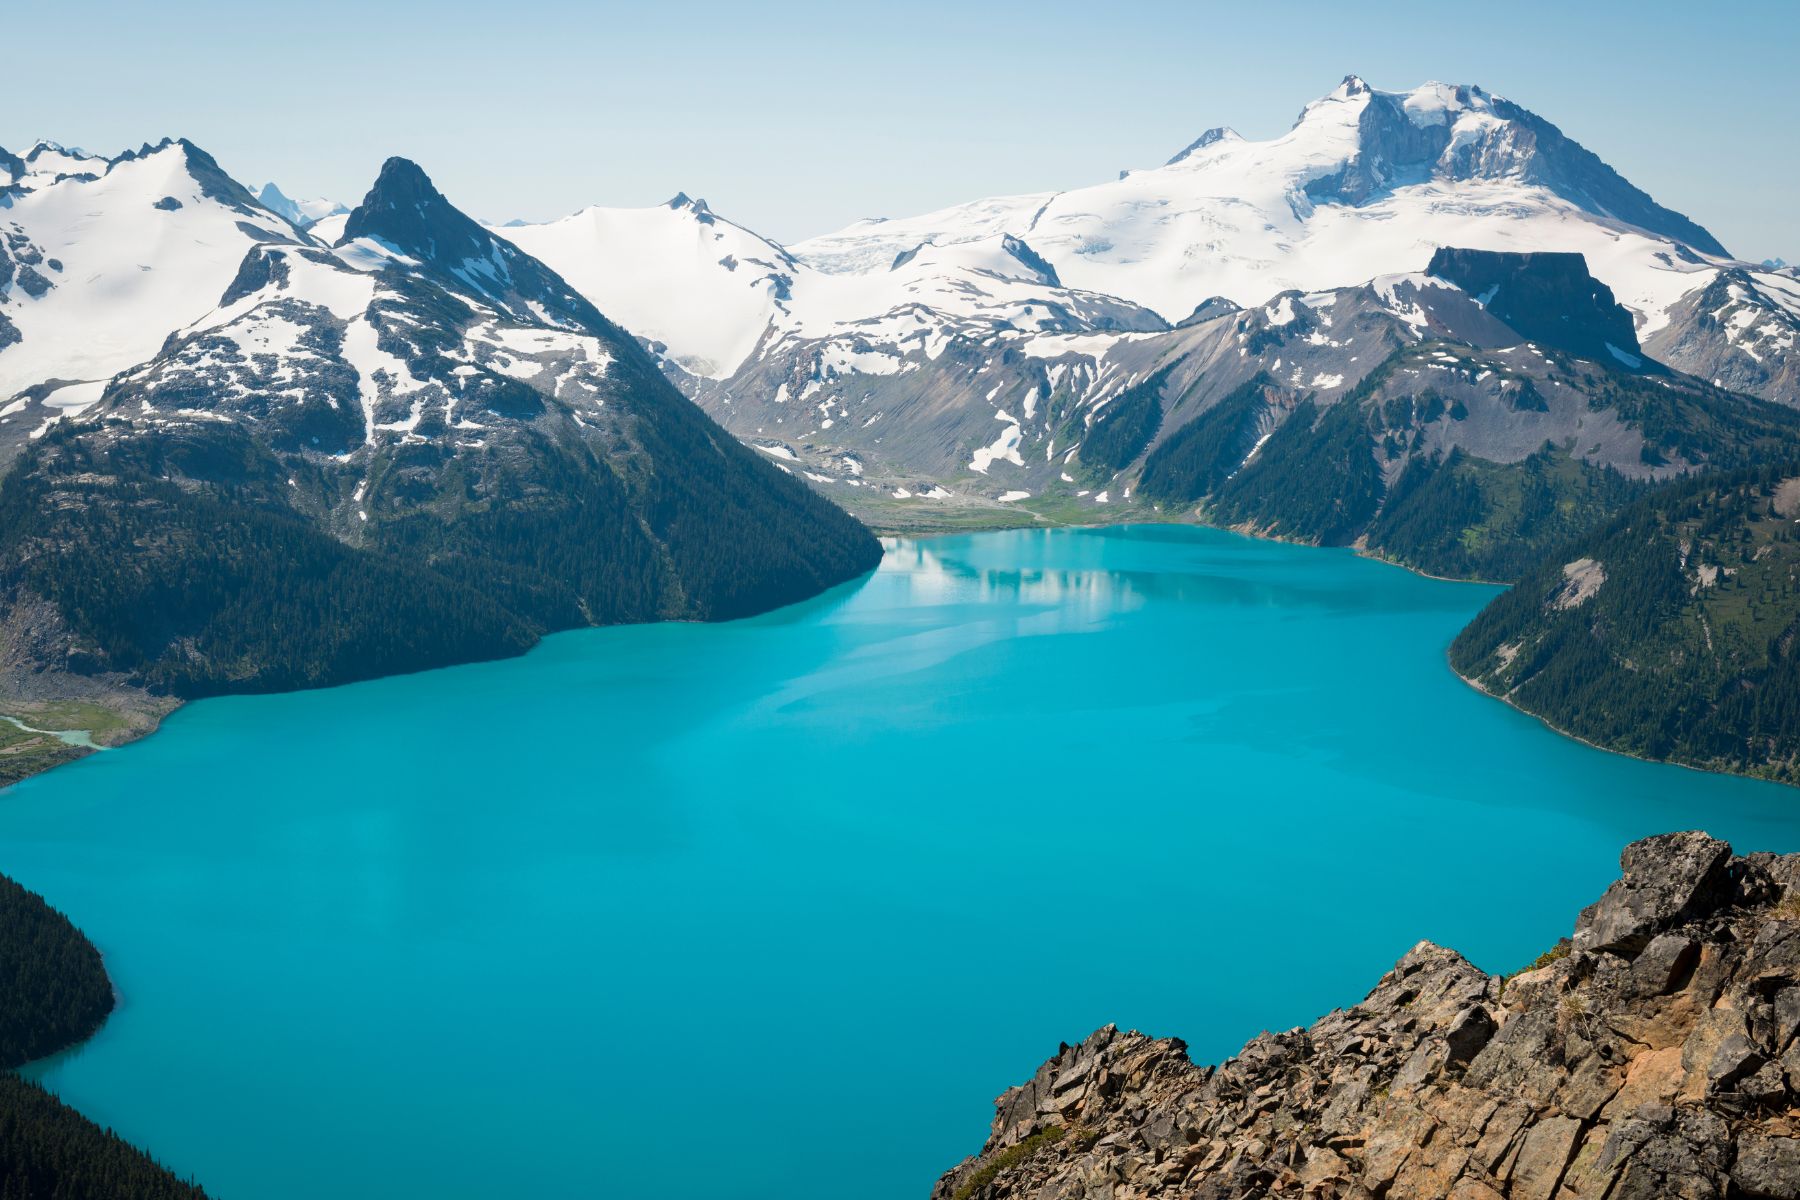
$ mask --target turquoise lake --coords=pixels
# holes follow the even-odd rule
[[[526,657],[319,692],[201,702],[178,711],[158,735],[0,792],[0,867],[68,913],[104,951],[122,1003],[93,1042],[34,1070],[48,1086],[226,1200],[417,1197],[656,1197],[660,1200],[924,1200],[937,1174],[983,1142],[995,1095],[1104,1022],[1184,1037],[1202,1062],[1356,1000],[1418,939],[1433,938],[1492,970],[1515,969],[1554,942],[1613,877],[1628,839],[1700,826],[1743,849],[1800,850],[1800,792],[1608,755],[1564,738],[1462,684],[1445,665],[1445,646],[1495,589],[1433,581],[1360,558],[1183,527],[1131,527],[894,541],[879,572],[815,601],[744,623],[621,628],[556,635]]]

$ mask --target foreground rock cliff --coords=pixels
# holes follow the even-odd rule
[[[1262,1035],[1217,1068],[1195,1066],[1182,1042],[1105,1028],[1046,1062],[1028,1083],[1004,1093],[983,1152],[943,1176],[933,1200],[1270,1197],[1495,1200],[1800,1197],[1800,855],[1732,855],[1729,845],[1691,831],[1645,839],[1625,849],[1622,878],[1580,916],[1573,934],[1530,968],[1510,977],[1490,976],[1451,951],[1421,942],[1360,1003],[1303,1029]]]

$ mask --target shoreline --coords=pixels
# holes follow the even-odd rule
[[[1037,524],[984,524],[958,528],[897,526],[885,523],[867,525],[874,537],[916,540],[1029,530],[1102,529],[1135,525],[1189,526],[1231,533],[1261,541],[1319,549],[1346,549],[1360,558],[1437,582],[1507,588],[1511,583],[1437,575],[1353,543],[1344,547],[1328,547],[1299,539],[1281,536],[1249,526],[1227,526],[1208,522],[1193,512],[1177,516],[1137,511],[1119,511],[1117,518],[1082,522],[1058,521],[1033,512]],[[1457,679],[1479,693],[1539,722],[1549,731],[1596,750],[1644,762],[1676,766],[1705,774],[1727,775],[1792,787],[1800,785],[1745,772],[1704,767],[1673,759],[1657,759],[1592,742],[1491,691],[1458,672],[1450,665],[1446,648],[1444,665]],[[164,719],[188,702],[170,697],[172,702],[147,728],[126,730],[117,741],[107,745],[92,740],[91,730],[41,730],[2,713],[0,718],[27,732],[54,737],[64,743],[94,753],[123,746],[158,731]],[[13,785],[48,774],[56,768],[88,756],[81,754],[32,772],[0,788],[0,794]],[[426,670],[446,669],[484,660],[447,663]],[[72,741],[62,735],[73,732],[87,735],[87,742]],[[352,680],[323,686],[341,686],[365,680]],[[545,635],[573,630],[549,630]],[[542,642],[541,636],[524,654]]]
[[[12,786],[40,777],[99,751],[118,748],[157,732],[169,716],[193,701],[231,696],[276,695],[323,689],[521,657],[535,649],[550,635],[588,629],[680,623],[719,624],[748,619],[815,600],[870,576],[880,565],[879,556],[871,567],[782,604],[713,621],[692,617],[662,617],[655,620],[596,624],[590,623],[531,631],[531,641],[522,648],[498,655],[437,662],[410,670],[331,680],[308,686],[211,692],[191,697],[151,693],[112,674],[110,688],[79,676],[48,671],[37,677],[51,681],[50,699],[32,699],[0,693],[0,705],[15,712],[66,705],[86,706],[112,718],[118,724],[62,730],[34,728],[10,713],[0,712],[0,719],[26,733],[53,738],[79,752],[9,780],[0,778],[0,800]],[[8,673],[0,673],[0,685],[17,684]],[[87,744],[64,737],[67,732],[86,736]],[[870,540],[878,545],[880,536],[870,529]],[[140,703],[127,703],[125,697],[141,697]],[[18,687],[18,691],[31,695],[30,687]]]
[[[1438,582],[1510,589],[1511,582],[1437,575],[1397,559],[1369,551],[1361,540],[1344,547],[1328,547],[1299,539],[1280,536],[1249,525],[1228,526],[1212,523],[1192,513],[1183,519],[1139,512],[1118,519],[1077,524],[1069,522],[1031,526],[1012,525],[988,529],[916,531],[876,530],[877,536],[916,539],[1035,528],[1096,529],[1130,525],[1183,525],[1232,533],[1261,541],[1320,549],[1346,549],[1364,560],[1393,567],[1419,577]],[[1480,694],[1540,723],[1548,731],[1591,749],[1648,764],[1673,766],[1706,775],[1720,775],[1800,789],[1800,784],[1746,771],[1704,766],[1672,758],[1657,758],[1597,743],[1560,726],[1541,715],[1528,710],[1506,696],[1494,693],[1452,667],[1446,646],[1442,665],[1457,679]]]
[[[92,731],[87,729],[75,729],[61,730],[36,728],[15,717],[0,712],[0,719],[10,723],[23,732],[53,737],[67,745],[97,751],[114,748],[96,742],[93,738]]]
[[[1483,696],[1493,700],[1538,723],[1551,732],[1594,750],[1652,765],[1676,767],[1705,775],[1714,775],[1745,779],[1777,786],[1800,789],[1800,784],[1744,771],[1706,767],[1672,758],[1655,758],[1598,743],[1559,726],[1548,718],[1525,708],[1507,696],[1496,693],[1458,671],[1450,664],[1447,647],[1443,660],[1446,669],[1462,683]]]

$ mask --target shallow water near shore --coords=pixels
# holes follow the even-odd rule
[[[1700,826],[1744,849],[1800,850],[1800,792],[1637,761],[1582,746],[1462,684],[1443,661],[1449,639],[1497,589],[1429,580],[1353,556],[1184,527],[1139,526],[894,541],[876,574],[811,602],[743,623],[622,628],[556,635],[527,657],[311,693],[205,701],[177,711],[155,736],[0,792],[0,867],[68,913],[102,947],[121,1007],[93,1042],[34,1069],[45,1085],[227,1200],[414,1195],[924,1200],[937,1174],[982,1143],[994,1095],[1106,1021],[1185,1038],[1201,1062],[1355,1000],[1419,938],[1450,944],[1490,970],[1513,970],[1550,945],[1616,874],[1619,848],[1644,834]]]

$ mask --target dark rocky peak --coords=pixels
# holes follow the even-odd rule
[[[27,168],[24,160],[6,150],[4,147],[0,147],[0,171],[6,171],[7,177],[5,181],[9,183],[15,181],[26,173]]]
[[[140,160],[165,149],[174,144],[174,139],[165,137],[157,143],[142,143],[138,149],[134,150],[128,148],[109,161],[109,168],[124,163]]]
[[[1062,287],[1061,282],[1055,267],[1040,255],[1024,241],[1011,235],[1004,235],[1002,245],[1006,252],[1035,275],[1040,282],[1053,287]]]
[[[556,273],[506,240],[498,238],[447,201],[417,164],[398,156],[387,159],[373,187],[348,217],[338,246],[366,238],[415,261],[441,284],[530,322],[545,321],[629,341]]]
[[[395,156],[386,160],[373,186],[348,217],[339,245],[360,238],[372,238],[402,253],[425,262],[458,260],[487,254],[493,240],[478,225],[455,208],[438,192],[422,169],[409,160]]]
[[[1223,141],[1242,141],[1241,135],[1229,127],[1215,127],[1207,130],[1167,161],[1166,165],[1173,165],[1186,159],[1201,150]],[[1129,172],[1120,172],[1122,177]]]
[[[1453,284],[1477,299],[1493,315],[1526,340],[1552,347],[1613,367],[1637,368],[1644,364],[1630,311],[1618,304],[1611,290],[1589,273],[1584,256],[1578,253],[1517,253],[1445,247],[1435,252],[1427,268],[1428,274]]]

